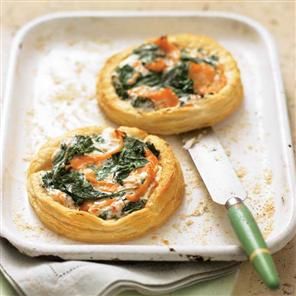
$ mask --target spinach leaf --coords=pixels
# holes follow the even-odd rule
[[[124,140],[124,147],[121,152],[114,154],[110,159],[106,161],[102,167],[96,169],[96,176],[98,180],[102,180],[111,174],[113,179],[118,183],[122,185],[125,178],[127,178],[132,171],[138,168],[145,166],[148,162],[145,156],[145,148],[151,149],[151,152],[158,156],[159,152],[152,143],[147,144],[137,139],[130,137],[126,136]]]
[[[141,200],[134,202],[130,202],[124,207],[122,211],[124,214],[128,214],[141,209],[144,208],[147,202],[146,200]]]
[[[143,97],[137,97],[137,98],[132,100],[131,103],[133,107],[138,108],[148,108],[152,109],[154,108],[154,104],[150,99]]]
[[[124,139],[124,146],[122,150],[114,155],[104,163],[104,165],[96,169],[95,170],[97,179],[102,180],[111,174],[113,179],[118,183],[122,185],[124,180],[134,169],[142,167],[148,162],[145,156],[145,147],[146,147],[145,143],[137,139],[130,137],[126,136]]]
[[[116,92],[118,96],[119,96],[124,99],[128,98],[128,95],[127,90],[134,86],[135,82],[141,77],[140,73],[139,76],[135,81],[134,83],[130,83],[129,79],[133,78],[136,73],[136,72],[133,67],[127,64],[122,67],[118,67],[116,70],[117,76],[113,76],[112,78],[112,82]]]
[[[127,90],[128,88],[121,83],[118,78],[119,77],[113,76],[112,79],[112,83],[115,89],[116,94],[122,99],[124,100],[128,99],[129,95],[128,96]]]
[[[106,220],[107,220],[108,216],[108,210],[107,212],[106,210],[102,212],[99,216],[101,219]]]
[[[148,141],[147,140],[146,145],[151,152],[158,158],[160,153],[160,151],[156,149],[156,148],[153,143],[152,143]]]
[[[45,173],[42,177],[42,179],[43,187],[48,188],[54,188],[53,176],[53,172],[51,171],[49,171]]]
[[[215,67],[219,59],[216,55],[212,55],[208,57],[198,58],[200,57],[192,57],[189,55],[183,52],[181,54],[181,61],[186,62],[191,62],[199,64],[202,63],[206,63],[210,65]]]
[[[93,199],[93,200],[105,197],[107,197],[106,194],[100,192],[94,189],[92,185],[87,181],[81,173],[73,171],[68,171],[70,172],[67,172],[63,175],[57,180],[55,180],[55,187],[60,190],[71,196],[74,202],[78,204],[81,204],[84,200],[88,200]]]
[[[194,92],[193,85],[193,81],[189,78],[188,73],[188,63],[182,63],[179,64],[166,73],[164,75],[162,81],[162,85],[169,87],[171,87],[175,93],[179,96],[181,96],[185,94],[193,94]]]
[[[134,68],[127,64],[120,68],[117,68],[117,72],[119,80],[124,86],[129,86],[131,85],[127,82],[131,79],[135,72]]]
[[[155,73],[151,72],[144,76],[140,73],[136,71],[133,67],[127,64],[122,67],[118,67],[116,70],[117,76],[112,76],[112,82],[116,92],[121,99],[126,99],[129,97],[127,91],[129,89],[132,87],[144,85],[151,86],[155,86],[160,84],[161,78],[161,73]],[[138,55],[139,60],[144,64],[150,63],[157,58],[166,56],[160,49],[157,45],[151,44],[144,44],[138,48],[133,51],[133,55],[134,54]],[[134,76],[136,72],[138,76],[133,83],[130,83],[130,79]]]
[[[125,156],[124,157],[137,159],[140,158],[144,158],[145,154],[145,143],[135,138],[126,136],[124,140],[124,148],[121,153]]]
[[[139,86],[144,85],[152,87],[155,86],[161,86],[162,78],[162,73],[151,72],[144,76],[143,76],[139,79],[138,80],[134,86]]]
[[[87,200],[96,200],[106,198],[111,198],[115,196],[120,196],[124,195],[124,192],[108,193],[104,193],[94,189],[92,185],[85,179],[83,174],[75,171],[69,171],[71,170],[65,171],[64,169],[63,174],[61,174],[56,179],[51,171],[46,173],[42,178],[43,183],[45,187],[50,188],[57,189],[67,194],[72,198],[75,203],[79,205]]]
[[[215,55],[213,55],[209,56],[210,59],[216,62],[220,61],[219,60],[219,57]]]
[[[73,138],[73,139],[72,143],[70,145],[62,144],[59,151],[58,152],[55,156],[53,160],[53,165],[57,165],[63,162],[63,164],[67,164],[74,156],[89,153],[97,149],[94,145],[93,141],[91,136],[77,135]]]
[[[138,55],[139,60],[141,60],[144,64],[148,64],[152,62],[157,58],[164,57],[165,55],[165,54],[157,45],[153,44],[145,44],[137,48],[132,52],[137,55]]]
[[[62,162],[65,158],[65,157],[67,150],[67,145],[63,143],[62,143],[59,150],[55,155],[53,159],[53,165],[56,165]]]
[[[99,150],[94,145],[94,143],[91,136],[77,135],[73,138],[72,143],[68,145],[64,143],[62,143],[59,150],[56,154],[53,159],[53,168],[52,172],[53,174],[53,178],[56,179],[63,175],[66,168],[66,166],[73,157],[78,155],[82,155],[88,153],[90,153],[95,150]],[[95,141],[100,139],[94,139]]]
[[[198,64],[203,62],[203,60],[201,58],[197,57],[190,57],[192,56],[185,54],[187,53],[181,53],[181,60],[184,62],[189,62],[198,63]]]
[[[216,56],[212,55],[213,56],[206,57],[202,59],[203,62],[208,64],[214,67],[218,66],[217,65],[218,58]]]
[[[115,167],[114,178],[119,184],[123,184],[123,181],[134,169],[142,167],[148,162],[145,156],[145,143],[135,138],[130,137],[126,136],[124,140],[124,147],[122,151],[112,156],[112,158]]]
[[[146,51],[156,51],[160,48],[155,44],[149,43],[145,44],[144,44],[133,50],[133,53],[135,54],[142,55],[140,54]]]
[[[94,168],[95,172],[96,172],[96,176],[97,180],[103,180],[107,178],[110,174],[114,172],[114,164],[112,158],[106,160],[104,164],[100,167],[98,168]]]

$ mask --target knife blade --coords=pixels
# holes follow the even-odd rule
[[[202,131],[196,141],[188,150],[201,176],[204,181],[212,199],[217,203],[225,205],[227,201],[232,197],[240,197],[243,201],[247,196],[247,195],[230,162],[224,151],[224,150],[212,128],[207,128]]]
[[[224,150],[212,128],[207,128],[198,133],[198,137],[194,137],[190,139],[185,143],[184,148],[188,150],[194,163],[196,166],[211,197],[215,202],[226,206],[232,227],[249,259],[257,272],[268,287],[272,289],[277,289],[280,284],[279,277],[276,268],[269,250],[258,226],[251,212],[243,201],[247,196],[246,192],[243,187],[232,166]]]

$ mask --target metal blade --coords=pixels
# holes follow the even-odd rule
[[[234,197],[238,197],[244,200],[247,195],[229,160],[224,150],[214,132],[212,128],[207,128],[202,131],[195,139],[187,141],[184,147],[188,150],[213,200],[217,203],[224,205],[229,198]]]

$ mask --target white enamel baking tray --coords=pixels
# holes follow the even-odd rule
[[[278,60],[273,42],[268,32],[257,23],[245,17],[231,14],[211,12],[79,12],[48,15],[35,20],[23,27],[16,36],[12,49],[6,91],[2,144],[3,150],[3,193],[1,203],[1,234],[22,252],[31,256],[54,255],[67,259],[110,260],[196,260],[200,258],[215,260],[244,260],[245,256],[232,232],[224,208],[212,203],[186,151],[182,149],[181,137],[167,137],[181,162],[186,182],[186,196],[183,205],[164,226],[137,240],[115,244],[87,244],[68,240],[49,231],[42,225],[34,214],[28,202],[25,186],[26,169],[31,156],[47,138],[62,134],[66,130],[88,125],[107,123],[112,125],[97,108],[95,97],[95,78],[102,64],[107,57],[131,44],[137,44],[150,37],[168,34],[187,32],[212,36],[233,53],[240,67],[245,93],[245,100],[239,111],[222,123],[214,127],[248,193],[247,204],[252,210],[273,253],[282,248],[293,236],[296,222],[295,177],[293,154],[285,100]]]

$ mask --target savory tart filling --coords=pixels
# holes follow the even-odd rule
[[[105,220],[112,219],[118,219],[140,209],[144,208],[152,191],[157,185],[161,170],[158,159],[159,152],[152,143],[142,141],[134,137],[128,136],[123,132],[112,128],[105,128],[100,135],[96,134],[92,135],[77,135],[64,141],[56,151],[53,156],[52,161],[53,166],[51,170],[41,174],[41,184],[46,190],[49,196],[55,201],[67,207],[91,213]]]
[[[129,101],[134,108],[139,108],[145,111],[152,111],[164,108],[173,107],[178,107],[192,105],[195,101],[218,92],[226,85],[227,80],[224,71],[224,67],[219,61],[219,57],[209,52],[203,48],[181,48],[176,44],[169,42],[167,36],[162,36],[153,42],[145,44],[133,50],[132,54],[122,61],[112,74],[112,83],[118,96],[123,100]]]

